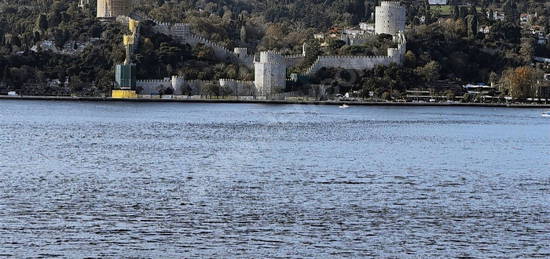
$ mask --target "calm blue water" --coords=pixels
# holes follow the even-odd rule
[[[355,107],[345,110],[332,106],[319,106],[220,104],[89,103],[64,102],[0,101],[0,256],[127,257],[353,257],[372,256],[395,257],[549,257],[550,251],[550,119],[540,117],[541,109],[518,109],[421,107]]]

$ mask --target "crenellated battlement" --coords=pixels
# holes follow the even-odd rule
[[[401,52],[395,49],[391,50],[388,50],[388,56],[320,56],[316,61],[306,72],[307,75],[312,75],[316,73],[323,68],[340,68],[345,69],[360,70],[371,69],[378,65],[388,65],[392,63],[401,64],[402,62],[402,57]]]
[[[141,80],[137,80],[138,83],[151,84],[156,83],[160,83],[160,84],[168,82],[171,82],[171,79],[169,78],[165,78],[163,79],[153,79]]]
[[[295,59],[304,58],[305,56],[301,54],[296,54],[292,55],[284,55],[283,57],[286,59]]]
[[[233,79],[219,79],[219,82],[222,83],[253,83],[252,81],[248,81]]]
[[[280,54],[278,52],[272,51],[264,51],[260,52],[260,60],[256,63],[269,64],[282,64],[280,65],[286,64],[285,58]]]

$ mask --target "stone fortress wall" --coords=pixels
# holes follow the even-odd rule
[[[340,36],[340,40],[345,41],[347,45],[354,46],[359,46],[364,44],[371,40],[376,36],[372,34],[364,34],[362,35],[342,35]]]
[[[387,56],[320,56],[316,61],[306,72],[306,76],[314,76],[321,68],[337,68],[355,70],[362,70],[371,69],[379,65],[387,66],[393,63],[400,65],[403,63],[406,50],[406,39],[404,34],[406,18],[406,10],[398,2],[388,1],[383,1],[380,6],[376,7],[376,15],[375,34],[386,33],[394,36],[394,41],[398,44],[397,48],[389,48],[387,51]],[[265,94],[279,85],[282,66],[256,66],[256,85],[260,94]],[[290,67],[298,64],[291,62],[292,58],[287,58],[281,57],[286,60],[284,70],[286,75],[286,67]],[[305,56],[305,46],[304,53],[294,58],[303,60]],[[370,35],[364,35],[366,39]],[[273,77],[277,77],[276,81]]]
[[[375,10],[375,34],[386,34],[395,35],[399,32],[405,30],[406,18],[406,9],[399,4],[399,2],[391,1],[382,1],[380,6],[377,6]]]
[[[194,46],[202,44],[212,48],[217,58],[224,60],[230,59],[255,71],[255,82],[249,82],[226,79],[221,79],[216,82],[222,87],[228,87],[238,93],[248,94],[252,93],[262,96],[273,96],[286,87],[286,69],[300,64],[305,58],[305,46],[302,54],[286,56],[272,51],[264,51],[259,54],[259,61],[254,56],[249,54],[246,48],[236,48],[232,51],[218,44],[193,34],[189,25],[180,23],[172,24],[164,23],[152,20],[156,24],[153,28],[156,32],[166,34],[184,43]],[[376,15],[375,34],[383,33],[393,35],[398,47],[387,49],[387,56],[320,56],[316,61],[306,72],[305,76],[313,76],[323,68],[337,68],[355,70],[362,70],[371,69],[378,65],[402,64],[406,50],[406,39],[404,35],[406,16],[406,10],[398,2],[388,1],[383,1],[380,6],[376,7]],[[191,86],[193,94],[200,94],[203,86],[213,82],[196,80],[187,81],[182,78],[175,77],[171,79],[138,81],[137,85],[144,89],[143,93],[148,94],[158,93],[159,86],[171,87],[175,90],[175,94],[181,94],[183,87]],[[139,14],[137,20],[149,20],[151,19],[140,19]]]
[[[223,88],[227,88],[232,94],[230,95],[247,96],[254,96],[256,93],[254,82],[229,79],[211,80],[187,80],[183,77],[179,76],[173,76],[170,78],[147,80],[138,80],[136,84],[141,90],[140,94],[145,95],[158,95],[162,88],[172,88],[175,95],[200,95],[204,92],[202,90],[209,84],[216,84]]]
[[[160,89],[160,88],[164,88],[171,87],[175,89],[173,84],[171,78],[166,78],[162,79],[142,80],[138,80],[136,83],[137,88],[141,88],[141,94],[145,94],[147,95],[154,94],[158,94]]]
[[[229,89],[232,91],[233,95],[244,96],[255,96],[256,94],[256,89],[254,81],[247,81],[228,79],[220,79],[219,82],[220,87]]]
[[[231,59],[251,69],[254,68],[255,59],[254,55],[249,54],[247,48],[236,48],[232,51],[220,45],[205,38],[196,35],[191,32],[190,24],[176,23],[174,24],[161,22],[151,19],[142,18],[141,16],[137,15],[134,19],[141,20],[150,20],[156,24],[153,28],[155,32],[168,35],[180,41],[180,42],[195,46],[199,44],[203,44],[213,49],[217,59]],[[289,55],[283,56],[286,61],[288,66],[294,66],[300,63],[305,58],[305,53],[295,55]]]
[[[302,52],[301,54],[287,55],[282,55],[285,61],[287,67],[293,67],[298,65],[304,61],[306,54],[306,44],[305,42],[302,46]]]
[[[293,67],[299,65],[305,59],[305,55],[304,54],[300,54],[298,55],[284,55],[283,58],[287,67]]]
[[[262,52],[259,56],[259,60],[255,60],[254,55],[249,55],[247,48],[236,48],[232,51],[216,43],[192,33],[190,25],[181,23],[170,24],[161,22],[151,19],[144,18],[142,14],[134,14],[133,18],[137,20],[149,20],[156,24],[152,29],[158,33],[162,33],[189,45],[194,46],[199,44],[203,44],[213,49],[216,58],[224,60],[230,59],[235,62],[243,65],[255,71],[255,81],[251,82],[226,79],[220,79],[219,83],[221,87],[228,85],[238,92],[248,94],[253,93],[263,95],[269,95],[278,90],[286,86],[286,71],[287,67],[296,66],[304,60],[305,56],[305,49],[302,54],[294,55],[284,55],[274,52]],[[143,80],[137,82],[138,87],[143,87],[143,94],[157,94],[159,86],[168,87],[171,85],[169,78],[158,80]],[[205,83],[197,80],[193,81],[185,81],[193,86],[193,92],[198,94]],[[176,85],[172,85],[176,93],[180,92]],[[250,86],[255,86],[255,90],[250,88]]]
[[[406,39],[403,32],[401,32],[394,36],[394,41],[398,44],[398,48],[389,48],[387,51],[387,56],[320,56],[314,64],[307,70],[306,75],[315,75],[321,68],[337,68],[355,70],[362,70],[371,69],[378,65],[390,65],[391,63],[402,64],[406,50]]]

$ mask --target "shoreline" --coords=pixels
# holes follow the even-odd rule
[[[500,103],[438,103],[390,102],[380,102],[358,101],[314,101],[274,100],[247,100],[225,99],[146,99],[142,98],[130,99],[118,99],[107,97],[78,97],[56,96],[0,96],[0,100],[13,100],[46,101],[72,101],[95,102],[119,102],[170,103],[232,103],[255,104],[291,105],[341,105],[345,104],[359,106],[414,106],[421,107],[425,106],[460,107],[483,107],[506,108],[550,108],[550,104],[526,104],[516,103],[512,104]]]

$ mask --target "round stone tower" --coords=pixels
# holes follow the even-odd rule
[[[405,31],[406,15],[406,9],[399,4],[399,2],[389,1],[382,1],[381,6],[377,6],[375,12],[375,34],[385,34],[396,35],[400,31]]]
[[[257,89],[258,94],[262,96],[269,96],[278,93],[286,87],[286,64],[283,56],[277,53],[268,51],[266,52],[260,52],[260,61],[255,63],[255,85]]]
[[[171,79],[171,85],[174,90],[174,93],[177,94],[182,94],[182,88],[185,83],[185,81],[184,77],[178,76],[172,76]]]
[[[131,9],[131,0],[97,0],[97,17],[103,19],[114,19],[119,16],[129,16]]]

